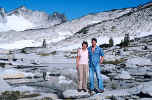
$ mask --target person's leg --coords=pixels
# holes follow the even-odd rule
[[[80,64],[78,68],[78,89],[82,89],[83,76],[83,65]]]
[[[89,66],[87,64],[86,68],[86,72],[87,76],[86,74],[87,78],[87,82],[88,81],[89,75]]]
[[[100,65],[96,65],[98,66],[95,66],[95,70],[98,83],[98,87],[100,90],[104,90],[102,77],[101,74],[101,70]]]
[[[86,82],[88,83],[86,83],[88,86],[89,74],[89,67],[90,66],[86,65]]]
[[[89,68],[89,72],[90,84],[90,89],[91,91],[94,90],[94,69],[92,65],[90,65]]]
[[[87,90],[87,65],[85,63],[83,66],[83,87],[82,85],[83,89]]]

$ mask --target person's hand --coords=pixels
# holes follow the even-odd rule
[[[104,63],[102,62],[104,61],[100,60],[100,64]]]
[[[76,68],[78,71],[79,64],[76,64]]]
[[[103,64],[104,58],[103,56],[100,60],[100,64]]]

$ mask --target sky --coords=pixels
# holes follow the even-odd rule
[[[25,5],[28,9],[34,10],[38,10],[46,12],[50,14],[54,12],[64,13],[68,20],[70,20],[74,19],[79,18],[86,15],[90,13],[96,13],[110,10],[114,9],[118,9],[131,7],[135,7],[139,5],[141,5],[148,2],[151,2],[152,0],[0,0],[0,7],[3,7],[8,12],[12,10],[21,6],[21,5]]]

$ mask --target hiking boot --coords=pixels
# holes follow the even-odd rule
[[[77,89],[78,92],[81,92],[83,90],[81,89]]]
[[[103,93],[105,91],[100,89],[99,89],[98,88],[97,93]]]
[[[81,89],[85,92],[87,92],[87,89]]]

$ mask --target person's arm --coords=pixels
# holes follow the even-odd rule
[[[101,47],[100,54],[100,64],[102,64],[104,60],[104,53]]]
[[[104,56],[101,56],[100,60],[100,64],[102,64],[104,60]]]
[[[78,71],[80,57],[80,53],[79,48],[77,52],[76,63],[76,68]]]

